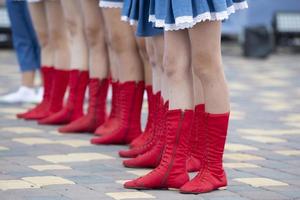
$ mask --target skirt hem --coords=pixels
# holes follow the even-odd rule
[[[121,2],[117,2],[103,1],[101,0],[99,3],[99,7],[106,8],[121,8],[123,7],[123,3]]]
[[[191,28],[197,24],[198,23],[206,21],[220,21],[228,19],[231,14],[235,13],[236,10],[239,10],[248,8],[248,5],[246,1],[245,2],[235,3],[231,6],[227,8],[227,10],[219,12],[213,12],[215,13],[209,12],[201,13],[195,17],[191,16],[183,16],[177,17],[175,18],[175,22],[176,23],[172,24],[165,23],[165,20],[161,19],[156,19],[155,15],[150,15],[149,17],[149,21],[155,24],[154,25],[154,26],[160,28],[164,28],[165,31],[174,31],[184,29]]]

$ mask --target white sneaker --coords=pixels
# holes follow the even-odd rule
[[[43,100],[44,88],[43,87],[39,87],[38,86],[37,91],[36,97],[38,102],[41,102]]]
[[[36,93],[35,89],[24,86],[21,86],[16,92],[5,95],[0,97],[0,102],[5,103],[36,103],[40,102],[37,94]]]

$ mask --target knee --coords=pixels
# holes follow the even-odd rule
[[[81,30],[84,30],[80,28],[82,28],[82,27],[79,21],[77,20],[75,19],[77,18],[67,17],[66,20],[67,29],[71,36],[77,35]]]
[[[202,52],[198,52],[198,53],[193,55],[192,58],[192,64],[194,71],[195,75],[201,79],[205,79],[207,77],[212,75],[216,75],[222,71],[222,63],[221,56],[216,54],[215,52],[204,51]]]
[[[127,44],[130,42],[130,41],[121,34],[117,33],[114,33],[110,35],[108,40],[108,44],[113,52],[115,52],[117,55],[122,54],[125,52],[131,51],[131,46]]]
[[[85,33],[88,45],[92,48],[99,45],[103,44],[104,46],[105,42],[105,37],[103,32],[98,28],[90,26],[86,26],[88,27],[85,27]]]
[[[191,69],[189,61],[185,58],[184,57],[180,57],[165,55],[162,66],[164,74],[168,77],[168,79],[177,82],[175,81],[179,81],[183,79],[187,76],[191,74]]]
[[[61,45],[62,44],[66,42],[65,40],[64,42],[65,38],[63,30],[53,29],[49,31],[49,42],[53,48],[59,48]]]
[[[137,43],[138,45],[139,53],[143,60],[149,60],[149,57],[146,49],[146,45],[144,39],[142,40],[139,39]]]
[[[49,34],[45,31],[36,30],[37,37],[39,42],[40,47],[42,48],[46,47],[49,43]]]

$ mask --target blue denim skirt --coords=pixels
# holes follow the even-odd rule
[[[129,22],[132,25],[136,25],[137,27],[136,31],[136,35],[140,37],[145,37],[156,36],[164,33],[162,28],[155,28],[153,23],[149,22],[150,1],[151,0],[124,0],[124,3],[122,12],[122,16],[121,20]]]
[[[105,8],[122,8],[123,6],[123,0],[100,0],[99,2],[99,6]]]
[[[231,14],[240,9],[244,9],[248,7],[247,0],[150,0],[150,13],[149,20],[154,23],[155,27],[159,27],[164,28],[165,31],[179,30],[193,27],[197,23],[205,21],[220,21],[228,19]]]

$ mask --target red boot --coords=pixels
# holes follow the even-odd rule
[[[191,110],[186,111],[176,110],[172,110],[168,112],[166,118],[166,146],[163,155],[162,159],[158,167],[146,175],[137,179],[125,183],[124,186],[125,188],[134,189],[158,189],[179,188],[190,180],[186,168],[186,162],[188,151],[188,140],[190,133],[193,115],[193,111]]]
[[[225,172],[223,168],[222,162],[228,126],[229,117],[229,113],[221,114],[211,114],[205,113],[205,129],[206,131],[202,137],[206,138],[205,151],[205,158],[200,171],[197,176],[180,188],[180,193],[189,193],[196,194],[209,192],[218,189],[227,185],[227,180]]]
[[[43,85],[44,91],[43,98],[42,102],[35,106],[35,107],[24,113],[17,114],[17,118],[24,118],[24,119],[28,118],[32,118],[41,112],[42,112],[48,108],[50,100],[50,96],[53,79],[53,75],[55,71],[56,70],[52,67],[48,67],[44,66],[41,68],[41,72],[43,80]]]
[[[201,170],[201,162],[202,162],[204,158],[204,153],[205,139],[204,135],[205,129],[204,119],[205,121],[205,108],[204,104],[200,104],[195,107],[195,110],[194,117],[191,135],[190,147],[190,156],[187,162],[187,168],[188,172],[197,172]]]
[[[120,85],[120,89],[119,93],[120,103],[119,117],[120,122],[118,127],[115,128],[112,132],[96,138],[91,139],[91,143],[96,144],[128,144],[141,134],[141,124],[140,120],[141,116],[141,109],[143,100],[144,86],[144,82],[135,83],[134,81],[129,81],[131,82],[126,82]]]
[[[69,96],[66,104],[63,109],[62,109],[58,112],[54,113],[43,119],[39,120],[39,124],[49,124],[53,125],[66,124],[79,118],[83,116],[83,105],[86,88],[88,83],[89,77],[88,71],[71,70],[70,74],[69,85]]]
[[[148,117],[146,127],[143,133],[137,138],[131,142],[130,146],[131,148],[136,147],[142,146],[145,142],[151,138],[153,134],[154,118],[156,108],[155,104],[156,104],[155,100],[155,96],[153,93],[153,89],[151,85],[147,86],[146,85],[146,89],[148,100]]]
[[[86,115],[74,121],[67,125],[60,128],[59,127],[59,132],[64,133],[86,132],[93,133],[96,129],[98,127],[104,123],[105,119],[106,104],[106,100],[108,88],[108,80],[104,78],[101,82],[98,78],[94,78],[89,80],[89,104],[88,111]]]
[[[63,100],[67,86],[69,78],[69,71],[67,70],[54,69],[53,75],[53,80],[51,81],[52,85],[51,87],[51,91],[49,95],[49,100],[47,104],[45,104],[45,107],[39,111],[38,112],[34,112],[29,115],[27,115],[25,119],[28,120],[39,120],[49,116],[51,114],[57,112],[62,108]]]
[[[152,125],[149,129],[150,132],[151,130],[151,135],[147,136],[150,137],[142,145],[135,147],[132,148],[128,150],[123,150],[119,151],[120,158],[121,157],[130,158],[134,158],[149,151],[155,144],[158,140],[160,132],[159,131],[159,124],[163,117],[163,110],[162,110],[164,106],[162,102],[162,98],[161,97],[160,92],[154,95],[155,100],[154,100],[156,105],[153,106],[156,107],[156,111],[153,114],[153,120]]]
[[[135,168],[154,168],[158,166],[161,160],[166,143],[166,114],[168,110],[168,101],[165,105],[161,106],[160,113],[159,111],[158,118],[157,127],[155,131],[155,136],[153,140],[149,145],[150,147],[148,151],[143,154],[140,155],[135,158],[123,161],[123,165],[126,167]]]
[[[111,111],[109,116],[107,120],[102,125],[98,127],[94,133],[96,134],[94,135],[99,135],[99,136],[111,133],[119,124],[119,120],[117,116],[117,114],[119,111],[119,84],[120,86],[119,82],[112,82],[112,98]]]

